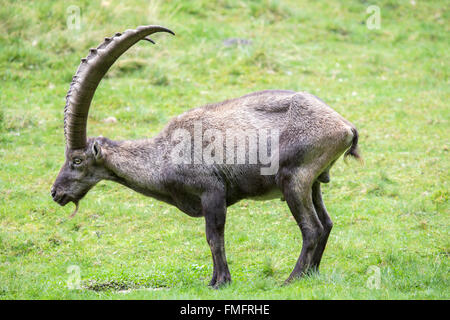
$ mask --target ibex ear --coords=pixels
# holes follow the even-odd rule
[[[100,144],[98,140],[95,140],[93,144],[92,145],[92,150],[94,157],[97,161],[102,159],[103,158],[101,145]]]

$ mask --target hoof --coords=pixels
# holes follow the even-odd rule
[[[214,289],[218,289],[227,285],[231,283],[231,278],[227,278],[229,277],[220,279],[217,280],[213,279],[209,284],[210,287]]]
[[[286,286],[287,286],[291,284],[296,280],[298,280],[301,278],[299,277],[290,277],[284,281],[282,285],[283,287]]]
[[[305,271],[292,274],[284,281],[283,286],[284,286],[288,285],[297,280],[299,280],[304,277],[309,275],[318,274],[319,272],[318,268],[316,267],[310,267]]]

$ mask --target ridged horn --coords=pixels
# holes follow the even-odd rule
[[[68,92],[66,98],[66,103],[64,111],[64,131],[67,147],[70,149],[80,149],[85,147],[87,142],[86,129],[89,108],[96,89],[101,80],[109,69],[118,58],[132,46],[139,41],[156,32],[167,32],[175,35],[172,31],[166,28],[159,26],[149,25],[151,26],[141,26],[134,30],[127,30],[122,33],[117,33],[112,37],[107,39],[96,48],[91,50],[87,57],[82,59],[76,73],[73,78]]]

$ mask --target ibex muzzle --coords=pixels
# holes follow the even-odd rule
[[[303,238],[302,251],[288,282],[311,270],[318,269],[332,225],[321,195],[320,184],[329,182],[329,169],[342,154],[359,157],[357,149],[358,135],[355,126],[341,116],[318,98],[308,93],[283,90],[269,90],[258,92],[191,110],[171,120],[155,138],[131,141],[113,141],[104,137],[86,138],[86,126],[90,104],[99,83],[112,64],[129,48],[140,40],[153,41],[146,36],[156,32],[174,32],[159,26],[143,26],[108,38],[83,59],[74,77],[67,95],[64,117],[64,129],[66,141],[66,160],[51,190],[52,198],[62,206],[70,202],[77,204],[95,184],[102,180],[112,180],[143,194],[175,206],[188,215],[195,217],[204,217],[206,226],[206,237],[212,253],[214,270],[210,285],[217,287],[231,280],[225,253],[224,234],[227,207],[245,198],[260,200],[281,198],[286,201],[301,230]],[[276,132],[276,139],[265,137],[264,132]],[[261,174],[269,162],[274,170]],[[228,133],[234,137],[228,140]]]

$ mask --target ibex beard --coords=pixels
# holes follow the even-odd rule
[[[110,67],[122,54],[139,41],[143,39],[154,42],[146,36],[156,32],[173,32],[161,26],[142,26],[108,38],[83,59],[74,77],[67,95],[64,113],[64,130],[66,143],[65,162],[51,190],[52,198],[62,206],[74,201],[77,211],[79,202],[100,180],[112,180],[143,194],[175,206],[183,212],[193,217],[205,217],[206,238],[211,250],[213,263],[213,273],[210,285],[216,288],[232,280],[230,274],[225,253],[224,235],[227,207],[243,199],[265,200],[279,197],[285,200],[301,231],[303,240],[301,252],[294,269],[285,282],[289,282],[313,270],[317,271],[333,224],[322,200],[320,185],[330,181],[329,170],[342,154],[358,157],[358,133],[354,125],[349,122],[318,98],[308,93],[283,90],[269,90],[251,93],[244,96],[190,110],[170,121],[160,133],[153,138],[129,141],[114,141],[104,137],[86,138],[86,127],[89,108],[97,86]]]

